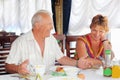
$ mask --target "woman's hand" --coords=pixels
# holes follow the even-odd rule
[[[98,67],[102,66],[103,63],[101,63],[103,62],[97,59],[91,58],[86,59],[89,60],[87,61],[92,63],[91,69],[92,68],[100,68]]]
[[[87,69],[94,68],[98,68],[102,65],[102,61],[101,61],[97,59],[87,58],[83,57],[79,59],[78,63],[78,67],[82,69]]]
[[[102,41],[108,39],[106,37],[106,33],[104,33],[101,35],[101,39],[100,40]]]

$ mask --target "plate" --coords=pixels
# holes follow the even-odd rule
[[[72,70],[81,70],[79,68],[72,66],[54,66],[49,69],[52,71],[56,71],[56,68],[59,67],[63,67],[64,70],[69,70],[67,69]]]
[[[68,76],[70,77],[67,76],[65,77],[54,77],[47,80],[83,80],[81,79],[76,77],[72,77]]]
[[[54,72],[56,72],[56,68],[59,67],[63,67],[64,70],[68,77],[69,76],[76,76],[78,72],[79,70],[80,72],[80,69],[76,67],[72,66],[53,66],[55,67],[51,67],[50,70]]]
[[[14,77],[26,79],[30,79],[35,77],[35,75],[25,75],[15,74],[11,74],[11,77]]]

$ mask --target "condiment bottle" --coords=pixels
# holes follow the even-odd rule
[[[107,77],[108,77],[112,76],[112,72],[111,63],[111,50],[105,50],[105,62],[103,71],[103,75]]]

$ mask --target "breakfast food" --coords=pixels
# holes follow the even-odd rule
[[[58,66],[57,68],[56,66],[56,72],[65,72],[63,68],[63,67]]]
[[[62,66],[58,66],[54,69],[56,70],[52,72],[52,75],[55,76],[66,76],[66,73]]]
[[[85,80],[85,75],[81,73],[79,73],[78,75],[78,79],[79,78],[83,80]]]

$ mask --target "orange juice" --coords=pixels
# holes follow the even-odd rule
[[[113,65],[112,70],[112,78],[120,78],[120,65]]]

